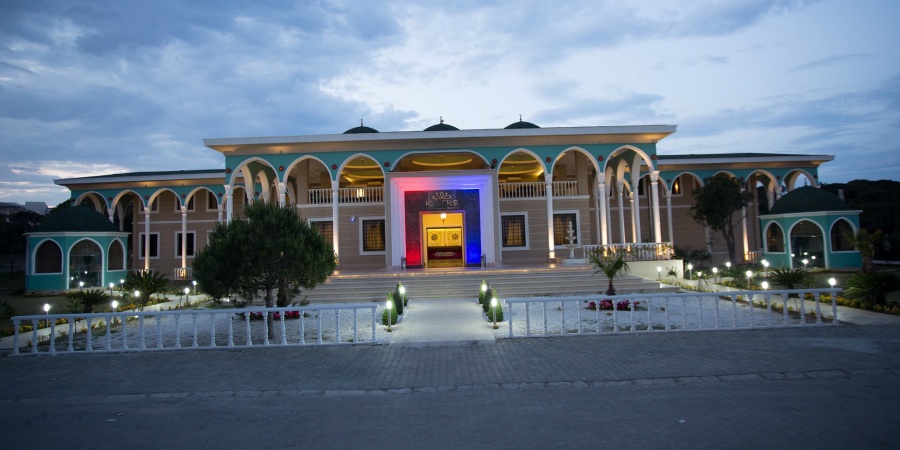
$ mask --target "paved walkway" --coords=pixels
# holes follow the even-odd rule
[[[491,330],[492,325],[483,318],[480,307],[476,302],[469,300],[426,300],[412,303],[406,311],[403,321],[395,327],[391,339],[391,345],[398,345],[423,347],[465,345],[474,344],[493,344],[495,339]]]

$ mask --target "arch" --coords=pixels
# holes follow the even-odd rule
[[[549,171],[544,163],[537,154],[530,150],[523,148],[519,148],[505,154],[497,163],[495,169],[498,174],[498,178],[501,174],[501,170],[508,162],[511,166],[514,162],[510,160],[513,156],[520,154],[526,156],[531,157],[531,160],[522,159],[520,162],[523,164],[536,164],[535,170],[540,167],[541,172],[535,175],[536,179],[544,178],[542,179],[547,181],[552,173],[552,165]],[[506,179],[509,182],[508,176]]]
[[[456,150],[441,150],[419,151],[409,151],[400,155],[386,170],[393,172],[398,170],[402,172],[413,172],[426,171],[429,169],[417,170],[402,170],[401,164],[403,164],[407,161],[411,161],[410,157],[417,155],[427,155],[434,156],[447,155],[470,154],[476,157],[467,163],[469,165],[490,167],[491,165],[484,155],[474,151],[465,149],[460,149]],[[457,167],[443,170],[452,170],[479,169],[485,167]],[[481,164],[474,162],[476,160],[481,161]]]
[[[137,192],[133,190],[129,189],[124,189],[114,196],[111,204],[118,206],[120,201],[128,194],[133,194],[136,198],[140,200],[141,206],[145,208],[149,207],[149,203],[145,203],[145,202],[141,195]]]
[[[97,212],[104,213],[108,210],[110,206],[107,201],[105,197],[100,193],[96,191],[87,191],[82,193],[74,200],[74,204],[81,205],[83,201],[87,199],[91,201],[93,210],[94,208]]]
[[[792,225],[789,233],[792,267],[820,267],[826,263],[825,256],[824,231],[818,223],[807,219],[802,219],[797,221]],[[805,265],[802,261],[807,260]]]
[[[188,204],[191,199],[200,192],[204,190],[213,195],[216,200],[217,208],[221,207],[222,203],[218,196],[212,190],[205,186],[197,186],[186,194],[184,201],[184,204]],[[195,209],[199,211],[196,206],[199,204],[199,199],[194,199]],[[203,198],[204,205],[208,204],[207,196],[207,198]]]
[[[271,203],[271,182],[269,178],[264,169],[260,169],[256,174],[252,176],[252,183],[255,185],[258,179],[261,191],[259,194],[259,199],[266,203]]]
[[[328,170],[328,165],[321,159],[315,156],[311,155],[303,155],[289,163],[285,171],[285,179],[289,178],[291,173],[297,166],[297,165],[305,160],[311,160],[316,161]]]
[[[347,166],[351,163],[354,158],[363,158],[368,159],[374,162],[374,167],[378,169],[381,174],[382,179],[384,178],[385,172],[382,166],[378,163],[377,159],[367,154],[363,153],[356,153],[356,154],[349,156],[342,161],[335,172],[336,174],[337,181],[340,182],[340,177],[343,172]],[[397,163],[407,155],[403,155],[395,161],[393,165],[397,164]]]
[[[773,221],[767,225],[764,233],[765,239],[765,252],[770,253],[785,253],[785,242],[784,231],[780,224]]]
[[[850,221],[842,217],[834,221],[830,230],[830,247],[833,252],[848,251],[852,251],[856,249],[845,236],[846,233],[855,233],[856,229]]]
[[[565,153],[572,151],[581,153],[589,162],[590,160],[592,166],[597,173],[601,173],[601,168],[596,158],[590,152],[579,146],[570,146],[562,151],[553,161],[553,166],[563,157]]]
[[[63,256],[62,249],[58,243],[51,239],[44,239],[38,243],[32,255],[32,273],[39,274],[61,274],[63,269]]]
[[[811,186],[818,187],[816,177],[806,170],[797,168],[790,171],[785,175],[784,180],[788,192],[792,191],[797,187],[796,184],[800,177],[801,176],[805,176],[809,182]]]
[[[80,281],[84,282],[86,286],[102,286],[103,281],[104,253],[103,247],[96,241],[90,238],[82,238],[73,244],[68,251],[68,271],[70,278],[70,283],[69,288],[78,287]]]
[[[179,206],[184,205],[178,193],[171,189],[166,187],[167,188],[162,188],[158,189],[151,194],[147,200],[146,205],[148,207],[152,207],[153,203],[159,196],[165,192],[171,193],[175,198]],[[158,206],[161,208],[161,205]]]
[[[608,167],[616,161],[623,160],[629,151],[634,152],[636,157],[640,158],[648,168],[648,172],[656,170],[656,168],[653,164],[653,161],[647,153],[639,148],[632,145],[624,145],[612,151],[606,159],[604,164],[604,168]],[[640,166],[635,169],[640,173]],[[632,165],[637,158],[632,160]]]
[[[125,270],[125,248],[120,239],[115,239],[110,242],[107,254],[108,255],[107,262],[107,271]]]
[[[235,184],[239,174],[253,162],[260,162],[264,167],[260,170],[270,169],[274,179],[277,179],[277,172],[274,166],[270,162],[263,158],[254,156],[243,161],[234,168],[228,179],[228,185],[235,186]],[[244,175],[245,185],[247,182],[248,178]],[[251,175],[251,172],[247,171],[245,175]],[[256,177],[250,177],[251,183]]]

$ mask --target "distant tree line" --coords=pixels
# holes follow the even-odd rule
[[[842,189],[844,201],[851,208],[861,210],[860,219],[861,227],[871,232],[881,230],[884,236],[876,252],[876,259],[900,260],[900,215],[900,182],[891,180],[854,180],[847,183],[836,183],[822,184],[822,188],[837,195]]]

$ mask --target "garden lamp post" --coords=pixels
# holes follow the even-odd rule
[[[118,302],[114,300],[113,300],[111,304],[113,311],[114,315],[115,314],[118,306]],[[113,319],[115,322],[115,317]]]
[[[717,283],[717,275],[718,271],[717,267],[714,267],[710,270],[712,270],[714,277],[714,283]]]
[[[832,277],[833,278],[829,278],[827,281],[831,288],[834,288],[836,284],[836,279]]]
[[[112,282],[108,284],[109,292],[110,290],[110,296],[114,295],[113,294],[114,282],[113,284]]]
[[[752,286],[751,283],[752,275],[752,271],[748,270],[745,273],[746,276],[748,281],[748,288],[749,290]]]
[[[392,332],[392,326],[391,328],[392,320],[392,315],[391,311],[393,307],[393,303],[391,300],[387,300],[385,305],[387,314],[386,314],[388,326],[387,330],[388,332]]]
[[[730,263],[732,262],[728,261],[724,264],[726,265],[726,269],[730,269],[732,264]]]
[[[487,290],[487,285],[486,281],[483,280],[482,284],[481,285],[481,290],[482,292],[486,292]]]
[[[804,266],[804,270],[808,269],[807,268],[807,265],[809,261],[809,260],[805,258],[800,262],[802,262]]]
[[[133,292],[135,305],[139,304],[138,303],[138,299],[140,295],[140,291],[138,290],[136,290]]]
[[[490,303],[493,314],[493,329],[498,329],[498,327],[496,317],[496,310],[498,303],[496,298],[492,296],[491,301],[491,303]]]
[[[193,281],[192,282],[194,295],[196,295],[197,283],[197,281],[195,280]]]
[[[763,259],[761,262],[761,263],[764,267],[765,271],[765,276],[768,277],[769,262],[767,260]]]
[[[84,282],[85,281],[79,281],[78,285],[79,285],[80,290],[82,290],[83,292]]]
[[[691,272],[693,268],[693,266],[690,262],[687,266],[687,267],[689,274],[689,280],[692,280],[692,274]]]
[[[120,279],[120,283],[119,281],[120,286],[120,290],[124,291],[124,287],[123,287],[125,279],[124,281],[124,279]]]
[[[761,286],[763,290],[767,290],[769,287],[769,283],[767,281],[763,281],[761,284]]]
[[[43,311],[44,310],[47,317],[46,322],[46,326],[50,327],[49,320],[49,315],[50,305],[47,303],[45,303],[43,307]]]
[[[187,287],[185,287],[183,291],[184,292],[185,302],[186,303],[188,303],[188,294],[190,293],[190,289]],[[181,306],[180,302],[179,305],[180,306]]]
[[[661,273],[662,269],[661,266],[658,266],[657,269],[658,277],[658,281],[661,281]]]

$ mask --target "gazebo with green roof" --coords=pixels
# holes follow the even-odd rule
[[[759,216],[764,246],[763,258],[769,262],[771,267],[808,268],[861,268],[861,259],[859,253],[845,238],[845,233],[855,233],[859,228],[859,210],[850,209],[840,198],[825,190],[810,186],[806,186],[792,190],[776,202],[767,214]]]
[[[33,232],[26,234],[26,293],[61,292],[72,288],[104,287],[111,283],[117,284],[127,273],[127,240],[129,233],[118,231],[106,216],[88,207],[72,206],[54,213]]]

